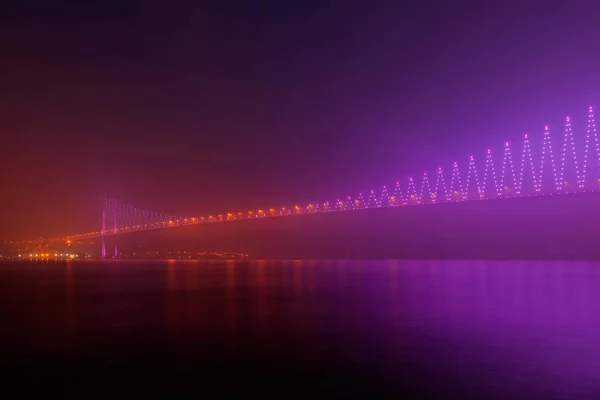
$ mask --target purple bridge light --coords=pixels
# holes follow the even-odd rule
[[[495,159],[493,149],[487,149],[483,163],[478,166],[475,156],[471,155],[462,174],[458,161],[453,163],[450,179],[445,179],[443,167],[439,167],[430,182],[430,174],[424,172],[418,185],[413,177],[409,177],[405,190],[397,180],[393,190],[388,191],[388,186],[383,186],[380,190],[370,189],[367,197],[360,193],[355,196],[346,196],[331,203],[327,201],[303,206],[284,207],[280,209],[267,208],[242,212],[227,212],[215,215],[182,217],[140,209],[113,199],[106,199],[102,213],[101,231],[78,234],[55,240],[73,240],[102,237],[102,257],[106,257],[105,236],[125,233],[190,225],[329,212],[467,201],[501,199],[529,196],[551,195],[600,190],[600,142],[596,128],[594,108],[590,106],[588,110],[587,127],[583,144],[578,154],[570,117],[566,117],[562,137],[562,149],[558,166],[553,147],[556,143],[549,127],[545,126],[539,149],[538,158],[534,155],[529,134],[524,134],[520,157],[520,166],[513,162],[513,148],[509,142],[505,142],[500,156]],[[118,249],[115,243],[114,256],[118,257]],[[479,175],[477,170],[483,168],[483,174]]]

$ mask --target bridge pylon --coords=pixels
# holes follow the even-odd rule
[[[116,200],[114,200],[112,209],[113,213],[113,231],[115,236],[114,251],[114,258],[118,258],[118,247],[116,242],[117,228],[117,204]]]
[[[101,258],[106,258],[106,245],[105,240],[106,220],[106,201],[102,211],[102,219],[101,240]]]
[[[107,225],[107,217],[108,219],[109,225],[111,221],[114,234],[115,238],[118,232],[117,223],[117,200],[105,198],[102,214],[101,244],[101,258],[107,258],[106,239],[107,229],[111,229]],[[116,258],[118,257],[118,246],[115,240],[113,257]]]

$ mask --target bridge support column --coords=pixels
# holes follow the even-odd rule
[[[106,207],[104,207],[102,214],[102,219],[101,240],[101,258],[106,258],[106,250],[105,239],[106,219]]]
[[[115,238],[114,251],[114,258],[118,258],[118,247],[116,242],[117,232],[117,206],[116,201],[113,201],[113,230]]]

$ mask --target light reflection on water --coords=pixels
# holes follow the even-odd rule
[[[87,262],[42,265],[30,264],[0,266],[0,320],[12,322],[0,328],[3,361],[22,355],[86,354],[94,351],[123,356],[135,347],[167,356],[221,360],[231,367],[251,360],[258,365],[301,365],[335,371],[337,381],[344,381],[345,368],[362,371],[380,383],[400,388],[408,383],[419,386],[418,379],[435,376],[440,385],[455,385],[463,390],[510,396],[540,394],[573,397],[600,394],[600,263],[584,262],[412,261],[382,261],[130,262]]]

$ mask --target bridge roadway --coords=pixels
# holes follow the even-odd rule
[[[248,220],[234,224],[214,223],[208,230],[197,224],[182,225],[177,229],[152,229],[132,235],[123,235],[118,241],[120,251],[134,251],[138,248],[159,249],[206,249],[246,253],[252,258],[299,259],[303,258],[346,259],[493,258],[532,259],[600,259],[600,248],[597,244],[600,237],[600,215],[597,211],[600,201],[600,193],[579,193],[570,195],[536,196],[497,200],[448,203],[429,206],[380,208],[357,211],[306,214],[293,218],[269,218]],[[80,245],[98,252],[98,240]]]
[[[115,199],[105,199],[103,212],[102,229],[98,231],[86,232],[68,236],[42,239],[46,242],[69,242],[166,228],[219,223],[243,220],[268,219],[285,216],[329,213],[339,211],[353,211],[377,208],[400,208],[417,203],[436,203],[438,207],[443,203],[482,203],[528,197],[565,197],[567,192],[577,192],[583,195],[600,190],[600,139],[596,127],[594,106],[589,106],[587,112],[587,126],[584,137],[580,138],[585,145],[583,152],[577,150],[570,117],[566,116],[562,137],[560,133],[551,134],[549,125],[544,126],[543,137],[537,151],[533,151],[532,140],[528,134],[524,134],[520,163],[514,162],[510,143],[505,141],[503,150],[495,154],[490,147],[478,165],[474,156],[470,155],[468,163],[463,164],[462,173],[457,160],[453,163],[450,176],[446,180],[442,166],[437,168],[437,172],[430,175],[423,173],[419,193],[416,179],[410,177],[406,186],[397,181],[393,189],[384,186],[378,191],[371,189],[365,196],[361,193],[355,198],[349,196],[340,201],[322,203],[300,207],[276,209],[271,208],[254,211],[220,214],[215,216],[176,218],[120,203]],[[553,141],[555,146],[562,142],[562,152],[555,157],[552,145]],[[478,178],[477,170],[483,171],[482,180]],[[547,191],[554,191],[554,193],[541,194]]]
[[[354,207],[350,208],[341,201],[338,207],[329,207],[329,203],[324,203],[322,208],[318,208],[313,205],[309,205],[305,207],[296,206],[292,209],[284,208],[280,211],[271,208],[268,212],[261,210],[251,211],[246,214],[240,213],[234,214],[229,212],[225,215],[217,214],[217,216],[199,217],[183,217],[155,223],[134,226],[118,227],[116,230],[109,227],[103,232],[105,237],[131,233],[188,226],[224,223],[224,222],[243,221],[262,219],[269,219],[293,216],[338,212],[354,212],[363,211],[371,209],[390,208],[411,207],[436,206],[449,203],[456,203],[507,200],[528,197],[569,196],[587,194],[598,191],[591,190],[586,192],[566,193],[536,194],[521,196],[509,196],[500,198],[477,200],[474,199],[454,201],[443,201],[435,203],[429,202],[422,203],[415,201],[411,204],[405,204],[370,207]],[[87,233],[71,235],[63,238],[55,238],[49,241],[56,242],[73,242],[90,239],[98,238],[103,236],[102,231],[96,231]]]

